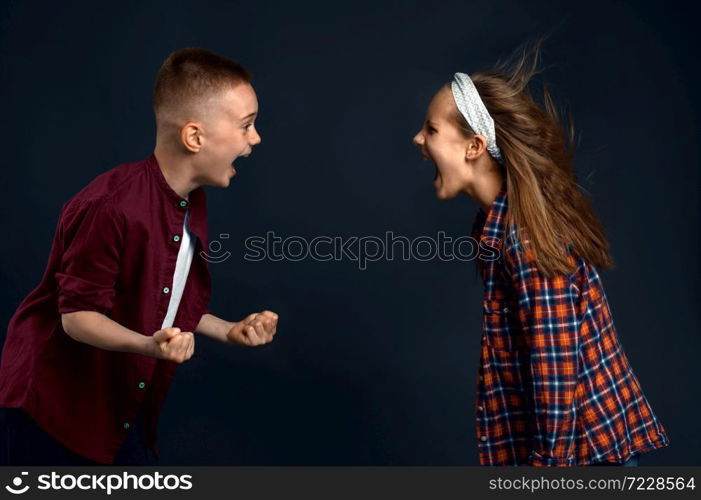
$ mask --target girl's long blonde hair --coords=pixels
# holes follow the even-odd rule
[[[493,71],[476,72],[470,76],[486,107],[495,122],[496,140],[505,160],[503,170],[507,183],[508,209],[506,220],[507,227],[514,226],[526,249],[535,255],[539,270],[546,276],[574,271],[572,261],[568,260],[567,245],[578,256],[594,267],[604,269],[614,267],[603,228],[592,208],[591,204],[578,187],[572,165],[575,137],[572,119],[569,115],[567,131],[563,126],[546,84],[543,89],[543,107],[535,101],[528,87],[533,76],[541,71],[538,66],[543,38],[522,46],[509,61],[499,62]],[[476,134],[457,110],[453,119],[468,138]]]

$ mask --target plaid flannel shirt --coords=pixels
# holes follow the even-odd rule
[[[505,228],[507,209],[506,183],[504,182],[487,216],[480,208],[473,227],[473,236],[479,241],[481,250],[488,249],[488,257],[480,256],[480,267],[485,288],[480,362],[475,409],[477,441],[480,465],[574,466],[602,461],[623,462],[636,454],[667,446],[669,441],[665,430],[654,414],[618,338],[603,287],[596,269],[569,251],[569,261],[577,266],[573,273],[548,278],[539,273],[531,250],[526,251],[519,242],[514,227]]]

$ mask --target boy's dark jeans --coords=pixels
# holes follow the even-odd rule
[[[81,466],[94,466],[105,465],[86,458],[68,449],[38,426],[30,416],[21,408],[0,408],[5,420],[6,425],[4,465]],[[126,440],[115,459],[113,465],[157,465],[158,461],[153,454],[142,441],[140,437],[142,429],[142,416],[140,412],[134,421]]]

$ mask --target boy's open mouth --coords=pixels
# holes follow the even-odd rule
[[[235,163],[237,159],[242,157],[246,157],[250,156],[251,152],[252,151],[248,151],[246,154],[242,154],[237,156],[233,161],[232,159],[231,165],[232,171],[235,176],[236,172]]]

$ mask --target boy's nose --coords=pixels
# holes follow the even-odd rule
[[[251,145],[255,145],[259,144],[262,140],[262,139],[259,133],[256,131],[252,143],[251,141]]]

